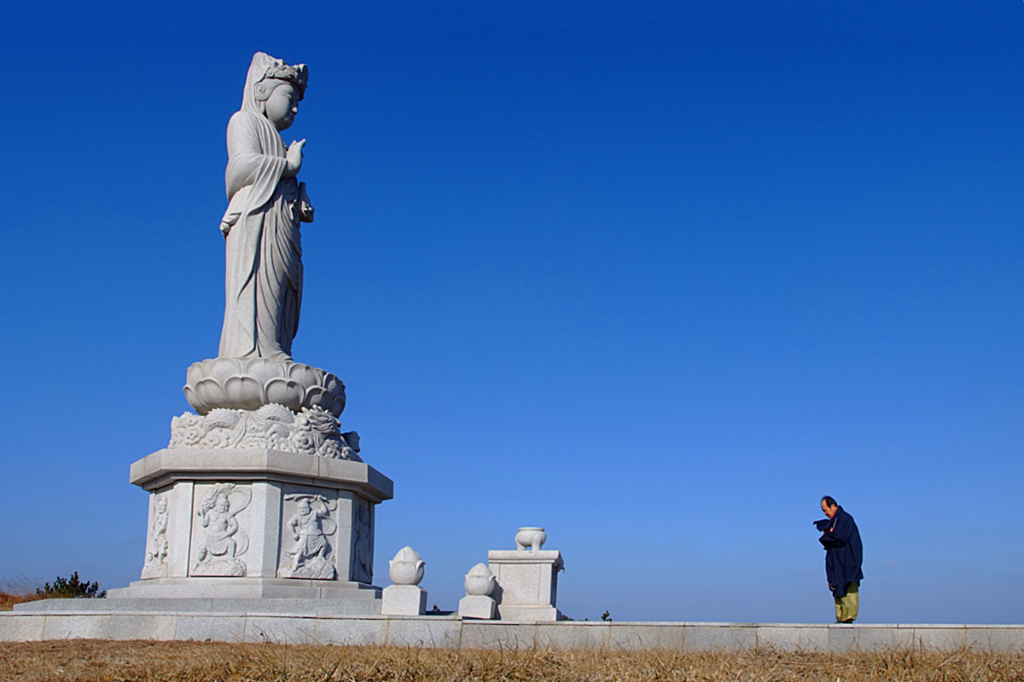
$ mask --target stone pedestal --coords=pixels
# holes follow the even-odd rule
[[[557,621],[561,615],[555,606],[557,595],[557,573],[565,568],[559,550],[516,550],[492,550],[488,552],[488,567],[495,577],[498,585],[495,595],[497,603],[498,618],[503,621],[522,622]]]
[[[461,619],[475,619],[492,620],[495,618],[497,605],[495,601],[492,597],[484,595],[468,595],[459,600],[458,614]]]
[[[363,462],[269,449],[190,448],[165,448],[132,464],[129,480],[150,493],[148,536],[142,579],[125,588],[108,591],[108,598],[237,599],[295,598],[300,599],[378,601],[381,589],[372,585],[375,505],[393,496],[393,481]]]
[[[426,613],[427,591],[416,585],[392,585],[384,588],[381,605],[381,615],[420,616]]]

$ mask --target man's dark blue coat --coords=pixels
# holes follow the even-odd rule
[[[831,533],[826,528],[819,540],[826,550],[826,573],[829,585],[838,599],[846,595],[846,584],[863,580],[862,568],[863,550],[858,528],[852,516],[844,511],[840,505],[830,525]]]

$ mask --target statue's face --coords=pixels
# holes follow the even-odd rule
[[[228,497],[224,495],[219,495],[216,500],[216,510],[223,513],[229,511],[230,505]]]
[[[265,113],[267,118],[275,127],[278,131],[282,131],[290,127],[297,112],[299,98],[294,86],[289,83],[283,83],[275,87],[265,104]]]

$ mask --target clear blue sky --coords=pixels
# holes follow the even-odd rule
[[[600,2],[485,1],[269,3],[18,3],[2,0],[6,84],[0,112],[7,148],[1,168],[4,389],[0,394],[0,577],[46,580],[75,571],[110,588],[137,579],[143,561],[146,496],[127,482],[129,463],[167,445],[170,418],[189,409],[181,390],[188,364],[216,354],[223,306],[224,135],[254,50],[310,66],[310,87],[287,139],[308,138],[303,170],[318,220],[304,229],[306,287],[295,358],[338,374],[349,388],[343,427],[360,431],[365,460],[395,480],[395,498],[378,509],[376,575],[385,586],[387,560],[406,543],[424,555],[430,604],[455,609],[465,573],[491,549],[510,548],[518,526],[542,525],[565,559],[558,604],[571,617],[596,619],[607,609],[617,620],[830,621],[832,608],[814,527],[819,496],[831,493],[857,518],[865,542],[863,622],[1021,622],[1024,605],[1024,528],[1019,501],[1024,472],[1024,4],[1018,0],[899,2],[888,0],[715,0]]]

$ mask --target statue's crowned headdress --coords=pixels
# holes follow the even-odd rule
[[[267,68],[264,78],[287,81],[295,86],[300,99],[304,96],[304,92],[307,84],[308,76],[308,70],[306,64],[300,64],[292,66],[287,65],[283,60],[274,60],[273,64]]]
[[[263,52],[256,52],[253,57],[247,80],[247,87],[257,99],[264,99],[267,87],[264,81],[273,80],[288,82],[294,86],[300,100],[303,98],[308,79],[308,70],[305,64],[290,65]]]

